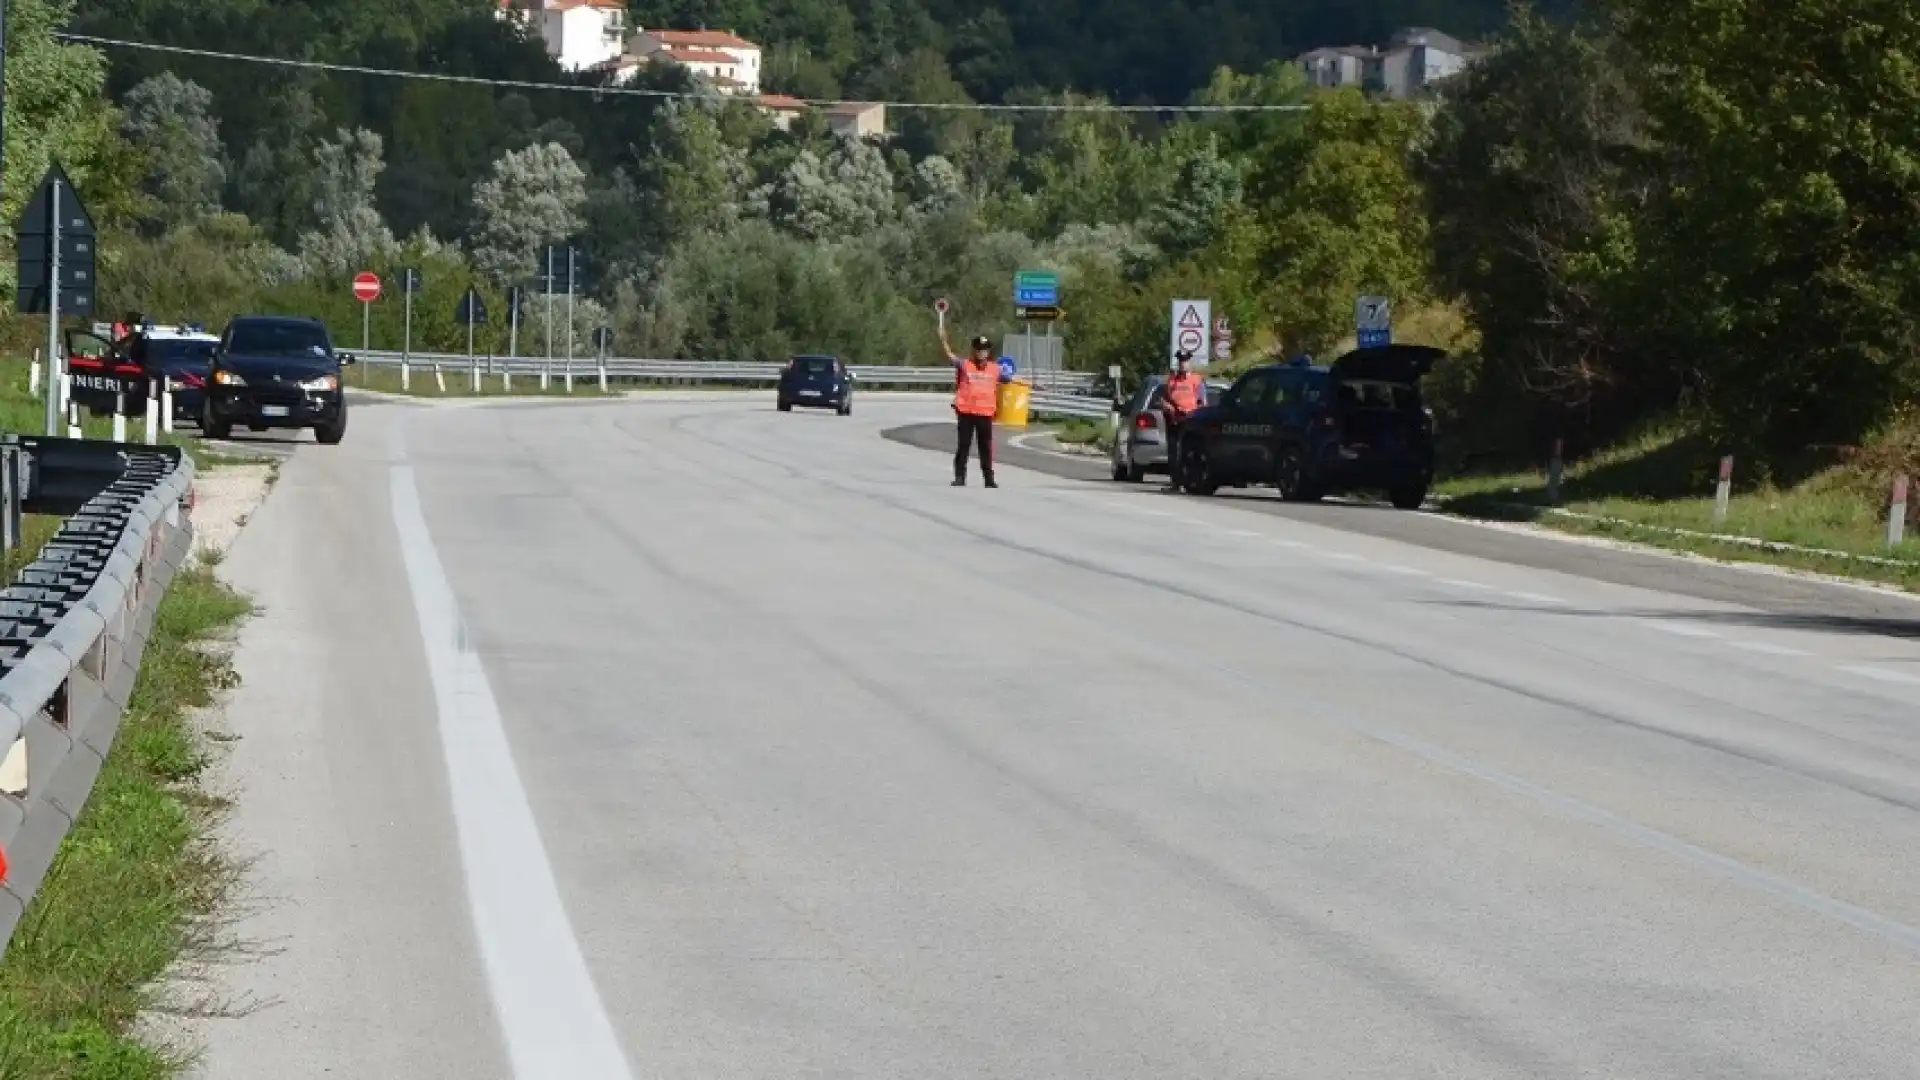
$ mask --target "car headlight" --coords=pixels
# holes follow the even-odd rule
[[[300,385],[303,390],[310,391],[332,391],[338,389],[339,381],[337,376],[329,374],[303,381]]]
[[[246,386],[245,380],[235,373],[225,369],[213,371],[212,380],[216,384],[235,387]]]

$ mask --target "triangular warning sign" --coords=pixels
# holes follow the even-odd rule
[[[1204,325],[1198,314],[1196,305],[1189,305],[1178,324],[1182,328],[1200,328]]]

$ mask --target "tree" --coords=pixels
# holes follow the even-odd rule
[[[473,258],[476,269],[500,286],[526,279],[536,272],[537,253],[543,247],[576,236],[584,223],[583,210],[587,200],[586,175],[565,148],[553,142],[508,152],[496,161],[490,174],[474,186]]]
[[[1661,149],[1656,197],[1635,223],[1636,243],[1661,297],[1660,320],[1675,328],[1675,348],[1701,356],[1703,395],[1722,440],[1737,449],[1777,457],[1814,443],[1855,442],[1896,402],[1920,387],[1920,175],[1920,125],[1912,122],[1920,93],[1920,7],[1902,0],[1784,0],[1759,7],[1715,0],[1608,0],[1604,6],[1637,56],[1638,89]]]
[[[139,83],[124,98],[120,132],[144,158],[142,188],[150,203],[144,218],[150,229],[161,230],[218,212],[227,174],[217,121],[212,116],[213,97],[209,91],[195,83],[166,72]]]
[[[892,175],[880,150],[862,141],[844,138],[824,160],[809,150],[801,153],[765,194],[769,214],[774,221],[800,237],[813,240],[842,240],[870,233],[894,217],[894,188]]]
[[[1428,235],[1421,190],[1408,169],[1410,150],[1424,123],[1416,105],[1398,102],[1368,102],[1354,89],[1318,95],[1298,131],[1284,131],[1260,152],[1250,185],[1251,200],[1260,217],[1257,268],[1268,284],[1266,300],[1280,344],[1288,351],[1325,351],[1351,333],[1354,301],[1361,294],[1385,295],[1406,306],[1428,291]]]
[[[396,249],[397,243],[381,216],[374,198],[377,182],[384,165],[382,139],[366,129],[340,130],[335,139],[323,142],[314,150],[313,209],[316,227],[301,235],[301,252],[310,267],[319,273],[344,274],[361,268],[372,259]]]
[[[94,48],[61,43],[53,35],[73,20],[74,0],[9,0],[5,44],[8,55],[5,102],[5,221],[14,222],[52,160],[58,159],[74,182],[82,186],[96,215],[108,210],[110,200],[102,197],[117,179],[114,171],[116,112],[101,101],[107,70],[105,57]]]
[[[1534,431],[1535,439],[1561,434],[1572,417],[1596,426],[1591,438],[1673,405],[1683,369],[1667,361],[1648,362],[1659,350],[1642,347],[1628,305],[1637,268],[1631,226],[1647,200],[1643,118],[1613,43],[1571,27],[1556,26],[1525,10],[1517,12],[1511,35],[1452,85],[1416,164],[1432,222],[1435,281],[1443,295],[1464,302],[1483,338],[1485,403],[1505,416],[1545,410],[1553,432]]]
[[[1150,215],[1147,232],[1151,241],[1175,261],[1199,252],[1218,241],[1230,208],[1239,201],[1241,190],[1241,166],[1221,153],[1218,137],[1210,136],[1198,146],[1180,156],[1170,191]]]

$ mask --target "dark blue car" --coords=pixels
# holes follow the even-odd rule
[[[171,392],[173,414],[176,421],[198,422],[201,413],[207,380],[210,374],[213,356],[219,345],[219,338],[215,335],[190,328],[174,329],[154,328],[136,334],[127,343],[130,358],[152,379],[164,378]]]
[[[1328,365],[1318,366],[1303,358],[1249,370],[1213,404],[1196,412],[1185,425],[1175,452],[1174,475],[1182,490],[1209,496],[1221,487],[1272,486],[1286,501],[1315,501],[1327,495],[1358,491],[1383,491],[1395,507],[1417,510],[1425,500],[1434,473],[1434,430],[1430,411],[1423,404],[1419,383],[1445,352],[1437,348],[1399,344],[1351,351]]]
[[[788,412],[796,405],[820,408],[833,408],[843,417],[852,411],[854,377],[840,358],[830,355],[801,354],[789,358],[782,370],[777,388],[777,409]]]

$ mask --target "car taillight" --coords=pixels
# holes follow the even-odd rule
[[[1155,419],[1151,413],[1143,411],[1136,414],[1133,426],[1139,430],[1149,430],[1155,427]]]

